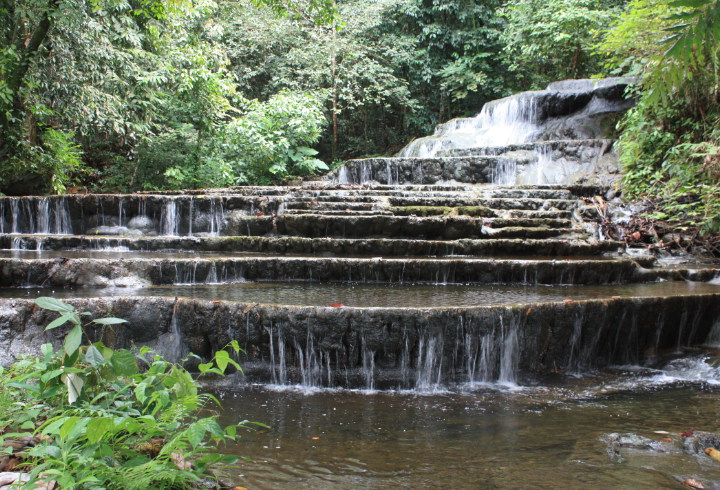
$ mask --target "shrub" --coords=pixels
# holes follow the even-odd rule
[[[54,329],[70,322],[71,328],[60,349],[55,350],[51,344],[42,345],[42,357],[22,359],[0,374],[0,447],[4,449],[5,462],[12,458],[30,475],[26,486],[31,488],[40,481],[55,480],[61,488],[114,489],[189,488],[206,476],[210,463],[233,463],[236,458],[209,451],[217,443],[236,439],[238,428],[249,426],[248,421],[222,428],[214,415],[200,416],[200,410],[217,400],[211,395],[199,393],[196,382],[188,371],[179,365],[168,362],[144,348],[135,353],[125,349],[112,349],[99,342],[83,344],[84,329],[91,324],[107,329],[125,321],[115,318],[100,318],[83,325],[81,318],[88,313],[77,313],[73,306],[52,298],[37,298],[36,304],[61,314],[46,329]],[[218,351],[211,362],[199,365],[201,373],[223,374],[228,366],[239,367],[228,351]],[[240,350],[235,341],[228,346],[236,353]]]

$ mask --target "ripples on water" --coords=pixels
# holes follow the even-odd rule
[[[720,370],[715,355],[695,355],[672,360],[661,369],[626,367],[575,377],[562,377],[536,385],[509,388],[495,385],[474,385],[433,392],[339,390],[281,386],[234,387],[220,392],[225,409],[222,418],[225,424],[247,419],[268,423],[271,429],[243,434],[242,442],[228,449],[253,460],[236,468],[224,468],[224,475],[239,485],[255,488],[681,488],[685,478],[696,478],[710,488],[720,480],[720,465],[703,455],[686,455],[680,448],[679,433],[691,427],[711,431],[720,430]],[[677,443],[667,443],[665,452],[632,450],[619,462],[610,459],[602,438],[611,432],[632,432],[657,440],[671,436]],[[672,435],[660,435],[654,431],[666,431]]]

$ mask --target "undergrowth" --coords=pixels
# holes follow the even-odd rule
[[[45,328],[49,330],[69,323],[71,328],[59,350],[48,344],[42,346],[42,356],[22,359],[0,374],[0,471],[16,471],[24,473],[24,488],[35,488],[53,482],[62,489],[169,489],[194,488],[209,477],[209,465],[216,463],[233,463],[238,459],[212,450],[219,443],[236,440],[238,429],[250,425],[248,421],[222,428],[211,405],[219,403],[212,395],[199,393],[195,379],[182,366],[169,362],[145,347],[136,352],[125,349],[112,349],[99,342],[83,344],[84,330],[91,324],[108,328],[125,321],[117,318],[100,318],[84,324],[82,318],[89,314],[76,312],[73,306],[52,298],[37,298],[36,303],[41,307],[61,314]],[[208,363],[199,365],[201,374],[210,373],[222,375],[229,366],[240,368],[227,350],[222,350]],[[240,350],[237,342],[231,342],[229,350],[236,353]]]

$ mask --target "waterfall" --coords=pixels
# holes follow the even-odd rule
[[[214,198],[210,200],[210,228],[209,233],[213,236],[219,236],[222,228],[222,224],[224,217],[224,212],[222,200],[219,198]]]
[[[166,203],[165,203],[161,212],[161,235],[175,236],[179,235],[179,230],[180,222],[177,210],[177,202],[173,199],[168,199]]]
[[[515,159],[497,158],[493,165],[491,175],[491,181],[493,184],[506,185],[515,185],[517,178],[517,163]]]
[[[338,183],[343,184],[349,184],[352,182],[351,181],[347,167],[343,165],[344,166],[341,166],[338,172],[338,175],[337,179]]]
[[[59,234],[68,235],[73,233],[68,203],[65,197],[54,197],[0,198],[0,233],[21,234]]]
[[[530,142],[539,130],[537,125],[538,99],[534,92],[528,92],[501,99],[485,105],[479,114],[473,118],[455,119],[443,124],[438,125],[433,135],[428,137],[416,139],[399,152],[397,156],[423,158],[434,157],[441,149],[454,148],[479,147],[491,147]]]

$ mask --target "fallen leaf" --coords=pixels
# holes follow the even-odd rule
[[[612,296],[612,299],[621,299],[621,296]]]
[[[220,300],[214,300],[211,302],[216,303],[222,303],[222,301]]]
[[[696,428],[694,426],[687,431],[681,433],[680,435],[683,437],[692,437]]]
[[[310,438],[313,440],[318,440],[321,438],[319,437],[315,436]]]
[[[690,487],[693,488],[703,489],[705,488],[702,483],[694,479],[686,479],[684,482],[685,485]]]
[[[252,308],[256,306],[257,303],[250,303],[244,308],[243,313],[244,314],[246,315]]]
[[[256,213],[256,215],[254,216],[261,217],[259,216],[264,216],[264,214],[262,213]]]
[[[342,303],[332,303],[331,306],[335,308],[340,308],[344,306]]]
[[[659,442],[671,442],[674,440],[671,438],[664,438],[659,440],[661,441]]]
[[[571,299],[570,299],[566,299],[562,301],[565,303],[571,303],[575,301]]]
[[[532,313],[533,309],[531,308],[529,308],[526,312],[526,316],[528,316]]]
[[[712,447],[705,449],[705,453],[713,459],[718,462],[720,462],[720,451],[719,451],[713,447]]]

